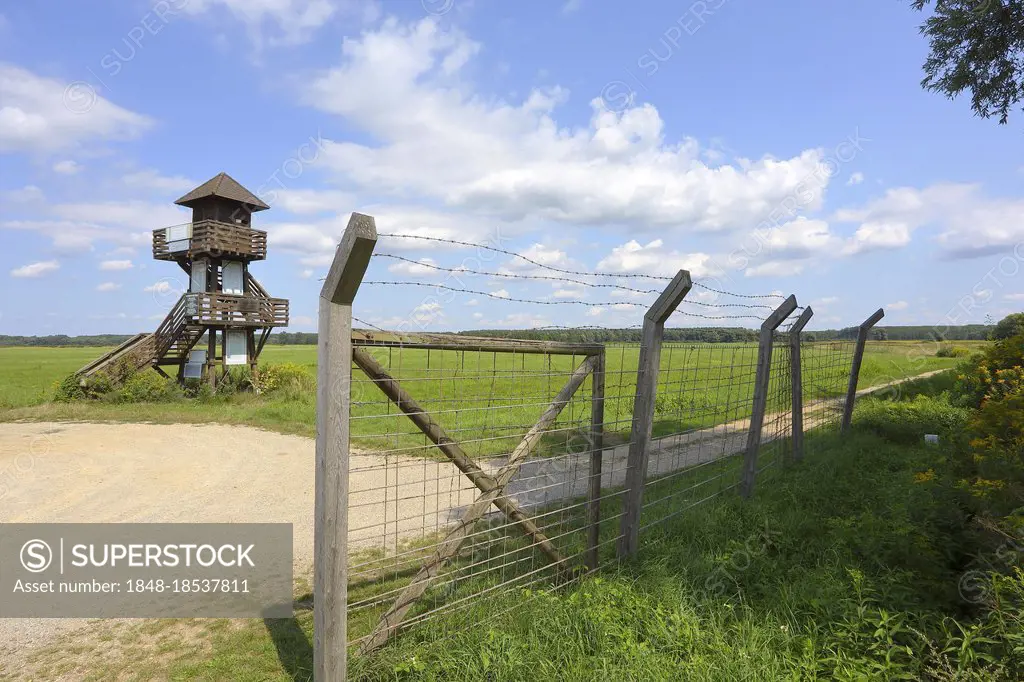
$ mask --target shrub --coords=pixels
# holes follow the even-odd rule
[[[315,390],[315,380],[312,374],[303,366],[293,363],[284,363],[282,364],[271,364],[261,367],[253,384],[258,393],[286,393],[291,395],[310,394]]]
[[[950,436],[963,432],[970,419],[970,410],[953,405],[946,396],[931,396],[919,395],[911,400],[898,402],[867,399],[858,404],[856,411],[856,424],[895,442],[918,442],[928,433]]]
[[[981,354],[962,364],[957,367],[957,378],[954,388],[954,403],[968,407],[978,407],[987,399],[1015,392],[1020,380],[1020,372],[1024,364],[1024,334],[994,342]]]
[[[936,357],[949,358],[970,357],[971,353],[970,349],[962,347],[956,347],[944,344],[937,349],[936,353]]]
[[[183,397],[183,393],[174,380],[165,378],[154,372],[140,372],[130,377],[116,390],[110,392],[107,399],[117,403],[163,402],[177,400]]]
[[[58,382],[55,387],[53,398],[54,402],[68,403],[77,400],[84,399],[87,395],[85,390],[81,383],[80,377],[74,374],[70,374]]]

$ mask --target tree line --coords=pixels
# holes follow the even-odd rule
[[[462,335],[566,342],[571,343],[639,343],[641,335],[641,329],[543,329],[529,330],[485,329],[457,332]],[[871,331],[874,340],[956,341],[989,339],[995,325],[973,324],[939,328],[932,326],[897,326],[877,327]],[[0,346],[60,347],[115,346],[127,340],[131,335],[102,334],[74,336],[64,335],[30,336],[0,335]],[[727,343],[756,341],[758,332],[752,329],[733,327],[708,327],[704,328],[665,328],[664,341],[673,342]],[[283,345],[316,345],[318,334],[311,332],[278,332],[269,337],[268,344]],[[820,341],[856,339],[857,327],[830,330],[804,331],[804,338],[809,341]]]

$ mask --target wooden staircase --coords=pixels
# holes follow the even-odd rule
[[[106,354],[78,370],[75,374],[84,380],[100,372],[108,371],[118,363],[123,363],[128,371],[137,371],[147,367],[169,364],[179,364],[203,335],[205,327],[191,323],[194,312],[194,303],[189,294],[184,294],[172,308],[155,332],[137,334]]]

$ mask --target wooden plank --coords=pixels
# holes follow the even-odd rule
[[[407,613],[428,588],[446,562],[456,555],[475,524],[502,493],[505,487],[537,444],[548,427],[555,421],[562,410],[594,368],[595,358],[591,355],[577,368],[549,406],[512,453],[507,462],[495,475],[496,488],[482,494],[469,506],[456,526],[444,539],[430,559],[421,569],[380,620],[361,648],[362,653],[369,653],[387,641],[400,627]],[[556,568],[563,565],[555,564]]]
[[[760,329],[758,356],[754,386],[753,402],[745,454],[740,492],[743,497],[748,498],[753,494],[757,461],[769,388],[773,339],[774,332],[783,321],[796,309],[797,303],[795,296],[791,295],[765,320]]]
[[[841,432],[846,433],[851,425],[861,365],[868,335],[872,327],[884,317],[884,308],[879,308],[860,325],[850,372],[841,425]]]
[[[353,344],[359,346],[396,347],[462,351],[473,350],[488,352],[504,352],[528,354],[563,355],[596,355],[604,351],[604,344],[580,344],[533,340],[501,339],[440,333],[408,333],[357,329],[353,331]]]
[[[637,382],[628,455],[625,487],[617,553],[621,559],[635,554],[639,544],[639,523],[649,458],[649,451],[653,425],[664,323],[692,288],[692,282],[688,271],[680,270],[644,316],[641,345],[638,363]]]
[[[586,510],[588,527],[585,563],[590,571],[597,570],[599,557],[600,513],[601,483],[603,466],[605,377],[606,356],[604,352],[594,357],[595,361],[592,376],[591,432],[588,498]]]
[[[791,385],[792,442],[791,459],[798,462],[803,460],[804,429],[803,424],[803,401],[801,355],[801,332],[813,315],[813,309],[808,305],[789,329],[790,341]]]
[[[373,217],[354,214],[337,248],[319,303],[316,426],[314,535],[314,680],[326,682],[344,681],[347,674],[347,550],[352,346],[351,342],[352,302],[364,275],[377,238]]]
[[[497,488],[497,481],[480,468],[426,411],[415,400],[364,348],[354,348],[353,359],[359,367],[378,387],[467,477],[481,492],[488,493]],[[513,500],[503,496],[495,499],[494,504],[508,518],[519,525],[538,547],[555,563],[562,563],[564,559],[551,542]]]

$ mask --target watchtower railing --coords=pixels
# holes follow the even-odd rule
[[[204,220],[153,230],[153,259],[174,261],[183,258],[196,258],[205,255],[241,257],[246,260],[262,260],[266,258],[267,248],[267,232],[244,226],[213,220]]]
[[[186,294],[195,300],[195,312],[192,319],[197,324],[264,327],[275,326],[287,326],[289,319],[289,304],[287,299],[204,292]]]

